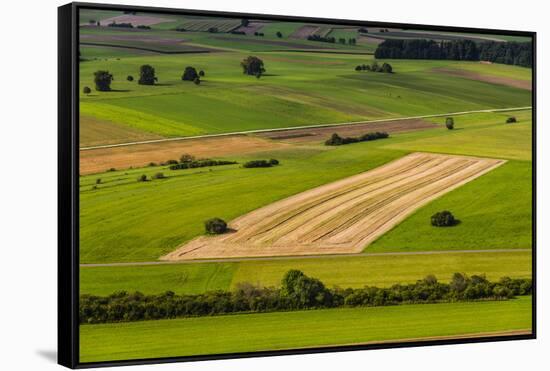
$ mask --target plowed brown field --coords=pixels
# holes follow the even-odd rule
[[[414,211],[434,199],[480,176],[502,164],[504,160],[423,153],[413,153],[383,166],[339,181],[324,185],[276,202],[246,214],[228,223],[233,232],[218,236],[200,236],[160,259],[175,260],[271,256],[356,253],[404,219]]]

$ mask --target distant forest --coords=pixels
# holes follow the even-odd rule
[[[390,39],[380,43],[375,52],[375,57],[381,59],[427,59],[450,60],[485,61],[490,61],[490,62],[528,67],[532,67],[532,46],[530,42],[487,42],[477,43],[470,40],[458,40],[438,42],[432,40],[416,39],[412,40]]]

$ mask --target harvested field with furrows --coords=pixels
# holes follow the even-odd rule
[[[309,25],[305,25],[299,28],[290,35],[289,38],[300,39],[307,39],[307,37],[316,33],[321,28],[318,26]]]
[[[92,149],[92,150],[80,150],[80,173],[84,175],[106,171],[111,168],[122,169],[145,166],[152,162],[160,163],[172,159],[178,159],[182,154],[187,153],[199,158],[204,157],[214,157],[244,154],[289,147],[284,143],[278,143],[261,138],[242,135],[233,136],[191,139],[159,142],[117,147]]]
[[[164,260],[181,260],[265,256],[278,256],[357,253],[420,207],[440,196],[478,177],[503,164],[504,160],[426,153],[413,153],[383,166],[342,180],[321,186],[271,204],[239,217],[228,224],[233,232],[218,236],[200,236],[160,259]]]
[[[435,124],[421,119],[412,119],[406,120],[369,123],[361,124],[362,123],[337,126],[316,128],[307,128],[292,130],[285,130],[268,132],[257,134],[261,137],[295,143],[306,142],[316,142],[323,141],[329,138],[333,133],[337,133],[341,136],[356,136],[365,134],[369,132],[384,131],[390,133],[406,132],[420,130],[433,129],[439,127]]]
[[[173,22],[173,19],[151,16],[146,16],[126,14],[109,18],[100,21],[100,26],[107,26],[112,23],[130,23],[134,26],[144,25],[145,26],[149,26],[161,23],[169,22]]]

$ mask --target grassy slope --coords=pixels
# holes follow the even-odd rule
[[[458,68],[466,64],[449,61],[391,61],[397,74],[357,73],[353,70],[356,64],[368,62],[371,57],[352,55],[335,55],[308,53],[253,53],[264,60],[268,75],[259,79],[241,74],[239,62],[251,52],[224,52],[209,55],[201,54],[151,56],[89,61],[81,64],[81,88],[93,85],[93,72],[98,69],[107,69],[114,75],[113,92],[105,93],[95,92],[89,96],[83,96],[81,106],[83,111],[146,131],[165,136],[178,136],[325,123],[481,109],[530,105],[530,95],[528,91],[430,72],[433,67],[449,66]],[[126,82],[127,74],[138,75],[139,66],[148,63],[156,67],[160,86],[140,86],[135,82]],[[205,70],[206,74],[202,84],[197,86],[179,79],[186,64]],[[505,73],[523,75],[525,69],[514,67]],[[131,117],[145,116],[138,124]],[[223,41],[229,46],[233,44]]]
[[[409,305],[391,307],[353,308],[258,314],[235,315],[115,324],[81,326],[80,336],[81,362],[101,361],[123,359],[177,356],[281,349],[342,344],[355,344],[365,342],[480,333],[531,328],[531,297],[523,297],[510,301]]]
[[[143,183],[136,182],[137,176],[144,173],[150,176],[159,171],[158,167],[108,173],[98,175],[81,177],[81,228],[80,233],[81,239],[80,254],[81,262],[153,261],[185,241],[203,233],[203,220],[216,216],[229,220],[274,201],[305,190],[379,166],[403,155],[403,151],[368,149],[363,144],[355,147],[327,149],[321,147],[317,149],[302,148],[274,153],[267,153],[260,157],[280,159],[282,165],[267,169],[243,169],[236,165],[215,167],[211,169],[177,170],[162,170],[169,178]],[[97,178],[102,178],[102,183],[97,190],[91,189]]]
[[[119,290],[136,291],[153,294],[170,290],[180,294],[194,294],[216,290],[228,290],[241,282],[250,282],[263,286],[278,286],[283,275],[290,269],[300,269],[308,275],[319,278],[328,286],[351,287],[362,287],[366,285],[385,287],[398,283],[412,283],[429,274],[434,274],[442,281],[448,281],[453,272],[463,272],[469,274],[485,274],[489,280],[497,280],[504,276],[519,278],[531,278],[531,253],[526,251],[513,252],[488,252],[441,254],[430,255],[429,260],[423,255],[340,257],[335,258],[291,259],[267,261],[247,261],[223,263],[210,263],[176,264],[148,266],[84,267],[80,268],[81,292],[99,295],[107,295]]]

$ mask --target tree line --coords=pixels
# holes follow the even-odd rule
[[[433,40],[417,39],[388,39],[379,44],[375,52],[375,58],[398,59],[427,59],[450,60],[483,61],[527,67],[532,67],[532,47],[531,42],[498,42],[490,41],[478,43],[471,40],[460,40],[444,41],[438,42]]]
[[[359,136],[361,137],[341,137],[336,133],[332,134],[330,138],[325,141],[325,145],[330,146],[334,146],[343,145],[360,142],[369,141],[388,138],[389,134],[386,132],[373,132],[369,133]]]
[[[306,275],[298,270],[290,270],[283,276],[280,288],[272,288],[261,287],[248,283],[241,283],[232,291],[214,291],[196,295],[178,295],[170,291],[157,295],[146,295],[139,292],[129,293],[125,291],[117,292],[107,296],[98,296],[85,294],[80,296],[79,315],[79,323],[97,323],[120,322],[228,314],[233,313],[283,311],[308,309],[371,306],[379,306],[483,300],[504,300],[511,299],[518,295],[530,295],[532,291],[532,279],[513,279],[505,277],[496,282],[491,282],[481,275],[470,276],[456,272],[449,283],[440,283],[435,276],[430,275],[412,284],[397,284],[387,288],[371,287],[342,289],[337,287],[329,289],[320,280]]]

